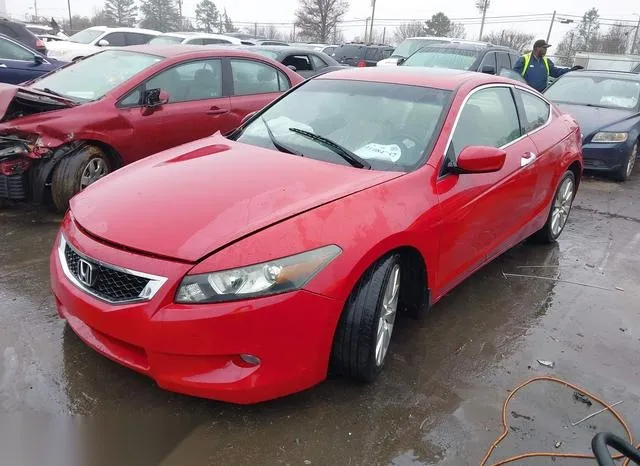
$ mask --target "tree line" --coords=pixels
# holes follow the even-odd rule
[[[226,11],[220,11],[212,0],[202,0],[196,5],[195,14],[195,21],[184,17],[182,13],[182,0],[140,0],[139,5],[130,0],[105,0],[103,8],[90,17],[77,15],[71,16],[71,23],[67,20],[63,22],[63,29],[77,31],[93,26],[126,27],[139,27],[167,32],[180,31],[196,31],[225,33],[237,31]]]

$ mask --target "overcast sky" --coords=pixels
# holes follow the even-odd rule
[[[492,0],[488,16],[522,15],[533,14],[550,14],[562,3],[559,13],[582,15],[585,10],[593,6],[600,10],[601,17],[635,21],[638,17],[632,13],[640,13],[640,3],[636,0],[602,0],[598,3],[586,3],[580,0],[539,0],[527,3],[510,0]],[[377,0],[375,17],[383,19],[398,19],[413,18],[423,20],[441,10],[452,19],[479,17],[472,0],[432,0],[428,2],[421,0]],[[226,8],[232,19],[237,22],[292,22],[298,0],[214,0],[219,9]],[[500,30],[507,27],[517,28],[545,38],[550,22],[548,18],[540,21],[514,22],[506,22],[502,24],[487,24],[486,30]],[[42,16],[67,17],[67,0],[37,0],[38,14]],[[33,0],[4,0],[9,14],[18,18],[33,14]],[[350,20],[367,18],[371,13],[370,0],[351,0],[349,12],[344,19]],[[103,0],[70,0],[73,14],[90,15],[97,9],[102,8]],[[572,26],[555,22],[552,41],[557,43]],[[356,23],[344,28],[345,36],[349,39],[362,34],[364,27]],[[184,16],[194,16],[195,6],[198,0],[184,0]],[[480,27],[476,24],[466,24],[468,38],[477,38]]]

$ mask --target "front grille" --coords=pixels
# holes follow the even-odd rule
[[[0,199],[23,200],[27,198],[26,181],[26,174],[6,175],[0,174]]]
[[[141,294],[147,285],[152,280],[115,269],[81,256],[66,243],[64,250],[64,255],[69,272],[83,287],[98,297],[113,303],[118,303],[134,301],[142,298]],[[90,282],[87,284],[87,276],[82,276],[80,269],[80,262],[81,260],[89,264],[92,274]]]

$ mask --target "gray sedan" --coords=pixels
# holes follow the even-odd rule
[[[301,48],[289,46],[253,46],[245,48],[248,51],[259,54],[279,62],[290,68],[306,78],[345,68],[345,67],[326,54],[305,48]]]

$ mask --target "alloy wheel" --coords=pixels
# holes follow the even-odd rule
[[[558,236],[562,231],[568,218],[571,208],[574,195],[574,181],[568,176],[562,183],[558,190],[555,198],[551,220],[551,231],[554,236]]]
[[[91,184],[95,182],[108,174],[108,168],[105,161],[101,158],[94,158],[89,161],[84,170],[81,178],[80,189],[83,190]]]
[[[382,308],[378,323],[376,344],[375,351],[375,360],[378,367],[382,366],[388,350],[394,326],[399,297],[400,279],[400,265],[396,264],[392,270],[384,292],[382,303]]]

